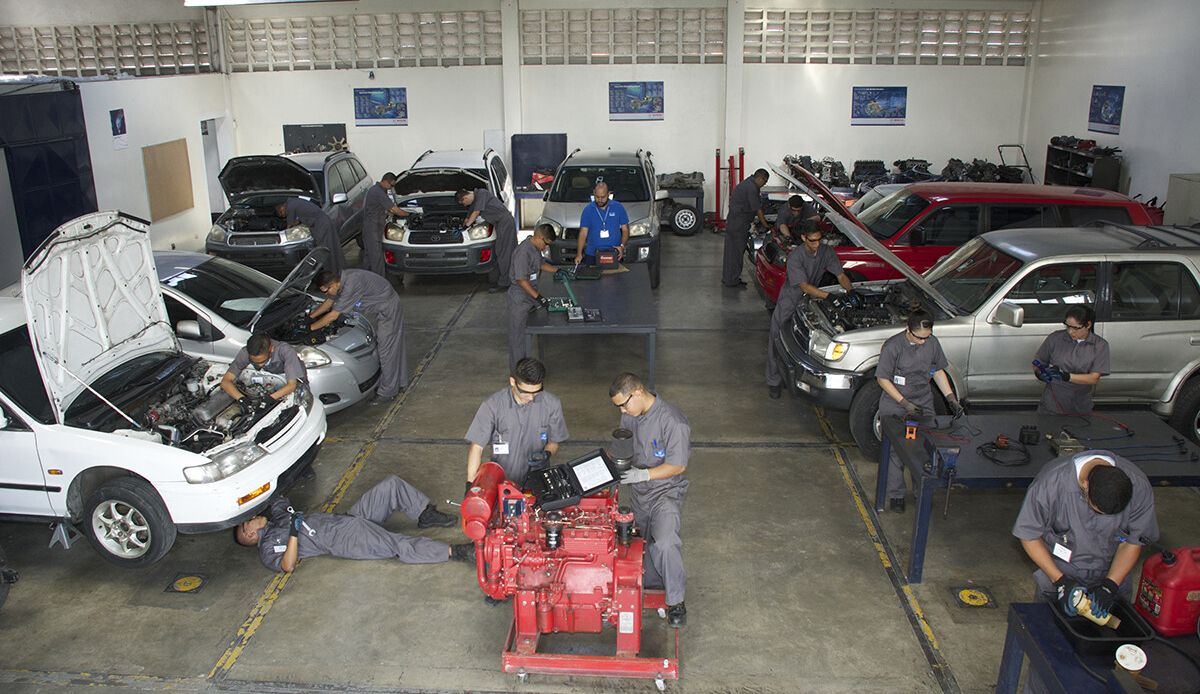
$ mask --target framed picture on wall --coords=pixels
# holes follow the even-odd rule
[[[381,87],[379,88],[357,88],[353,90],[355,121],[356,126],[408,126],[407,91],[405,87]]]
[[[1125,90],[1125,86],[1112,86],[1094,85],[1092,91],[1089,110],[1088,131],[1109,134],[1119,134]]]
[[[664,120],[664,81],[653,82],[609,82],[609,121]]]
[[[283,124],[284,151],[288,153],[315,152],[330,152],[348,149],[346,126],[342,123],[334,124]]]
[[[884,87],[856,87],[852,87],[851,125],[904,126],[906,121],[907,99],[907,87],[900,86]]]

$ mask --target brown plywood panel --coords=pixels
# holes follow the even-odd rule
[[[183,138],[141,148],[142,152],[150,207],[150,221],[157,221],[194,207],[194,195],[192,185],[186,139]]]

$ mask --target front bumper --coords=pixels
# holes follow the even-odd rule
[[[790,320],[780,332],[775,344],[776,352],[780,356],[785,376],[784,381],[793,395],[804,397],[826,408],[845,411],[849,410],[854,395],[868,376],[857,372],[831,369],[818,362],[809,355],[806,345],[801,345]]]
[[[490,270],[495,264],[494,240],[467,245],[460,244],[448,245],[408,245],[384,240],[383,246],[387,271],[395,273],[431,274],[463,274]]]
[[[257,245],[240,245],[209,241],[205,242],[205,250],[209,254],[228,259],[242,264],[278,278],[286,277],[313,248],[312,240],[296,242],[291,244]]]
[[[631,237],[626,245],[624,263],[648,262],[655,259],[654,255],[659,251],[656,242],[658,236],[652,235]],[[577,243],[575,239],[561,239],[555,241],[551,246],[551,263],[556,264],[573,264],[577,248]]]

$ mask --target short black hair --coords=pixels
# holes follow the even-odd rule
[[[397,177],[395,173],[391,172],[387,172],[382,175],[380,180],[384,182],[390,181],[394,183]]]
[[[340,272],[331,270],[322,270],[316,274],[312,285],[319,290],[323,287],[327,287],[337,280],[340,280]]]
[[[547,223],[536,225],[534,233],[548,242],[553,242],[556,240],[557,236],[553,226]]]
[[[1119,513],[1126,508],[1132,496],[1132,482],[1126,473],[1113,465],[1103,464],[1097,464],[1089,472],[1087,477],[1088,489],[1088,496],[1094,506],[1102,513],[1107,515]]]
[[[757,178],[770,179],[770,174],[766,169],[760,168],[754,172],[753,176]]]
[[[463,188],[458,190],[455,195],[455,201],[461,204],[465,197],[473,192],[472,190]]]
[[[1094,324],[1095,312],[1090,306],[1082,304],[1075,304],[1067,309],[1064,316],[1064,321],[1070,317],[1084,326],[1091,328]]]
[[[610,398],[619,395],[629,395],[634,391],[640,389],[644,391],[646,390],[645,384],[638,375],[630,372],[623,372],[616,377],[610,386],[609,393]]]
[[[787,205],[788,203],[789,208],[796,209],[803,209],[805,202],[802,196],[798,195],[793,195],[788,198]]]
[[[248,339],[246,347],[247,351],[250,356],[260,356],[270,353],[271,340],[266,333],[256,332]]]
[[[518,361],[511,375],[517,382],[529,385],[541,385],[544,381],[546,372],[543,364],[540,360],[530,357],[525,357]]]
[[[912,331],[920,329],[927,329],[932,330],[934,323],[932,315],[923,309],[917,308],[908,314],[907,319],[907,326],[908,330]]]

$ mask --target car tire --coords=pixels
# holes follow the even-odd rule
[[[176,538],[177,530],[157,492],[145,481],[131,477],[118,477],[100,486],[89,496],[84,508],[82,525],[89,540],[103,558],[123,568],[139,568],[149,566],[160,560],[172,547]]]
[[[650,256],[647,262],[651,289],[658,288],[660,281],[661,247],[660,241],[655,241],[651,246]]]
[[[703,227],[703,218],[697,211],[695,207],[688,205],[676,205],[670,215],[670,224],[673,231],[676,235],[688,237],[695,234]]]
[[[874,378],[870,378],[859,389],[853,398],[849,412],[849,423],[851,434],[863,456],[870,461],[878,461],[881,447],[878,418],[878,405],[882,390]]]
[[[1194,377],[1184,384],[1177,398],[1173,413],[1169,420],[1169,424],[1193,442],[1200,443],[1200,377]]]
[[[0,577],[0,607],[3,607],[10,591],[11,583],[6,577]],[[7,562],[6,557],[2,548],[0,548],[0,572],[7,572]],[[13,578],[15,581],[16,572],[11,572]]]

